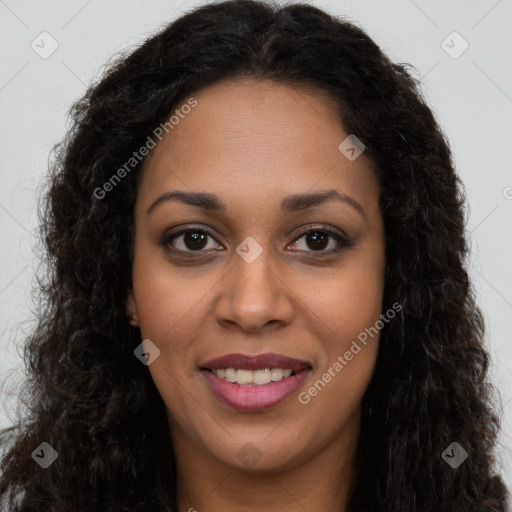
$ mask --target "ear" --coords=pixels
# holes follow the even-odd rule
[[[129,320],[130,325],[134,327],[139,327],[139,322],[137,310],[137,306],[133,290],[130,290],[127,295],[126,302],[125,301],[126,309],[126,314]]]

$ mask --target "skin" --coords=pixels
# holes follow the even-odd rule
[[[142,339],[150,339],[162,352],[148,368],[166,405],[178,472],[178,494],[180,511],[338,512],[345,509],[353,475],[354,454],[360,430],[360,404],[374,370],[379,340],[377,335],[306,404],[300,403],[298,394],[309,389],[343,355],[364,329],[375,324],[381,313],[385,267],[383,219],[379,207],[379,186],[365,153],[350,162],[337,147],[348,135],[335,114],[335,105],[323,93],[310,88],[248,78],[218,83],[193,94],[198,103],[153,149],[146,162],[136,202],[133,284],[126,303],[131,324],[140,327]],[[239,352],[246,354],[275,352],[311,362],[312,369],[307,379],[291,397],[268,410],[242,413],[220,402],[213,394],[198,366],[216,356]],[[347,202],[331,201],[283,215],[279,203],[288,195],[332,189],[352,197],[364,208],[365,216]],[[215,193],[227,207],[227,213],[209,211],[174,200],[159,203],[148,215],[147,210],[161,194],[178,190]],[[349,238],[353,246],[343,248],[331,237],[320,247],[300,230],[312,226],[319,229],[329,225]],[[264,250],[251,264],[242,259],[235,249],[250,235]],[[181,234],[163,246],[164,235],[176,232],[178,227],[211,231],[201,246]],[[253,467],[237,455],[249,442],[259,458]],[[180,250],[197,257],[187,259],[179,255]],[[324,255],[339,247],[337,254]]]

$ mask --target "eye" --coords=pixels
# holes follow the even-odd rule
[[[169,251],[193,257],[198,253],[209,250],[225,250],[208,230],[196,228],[188,228],[168,235],[162,240],[161,244]],[[337,253],[341,249],[349,247],[353,245],[348,239],[339,232],[327,226],[309,228],[298,236],[291,245],[298,245],[299,240],[304,239],[306,243],[310,248],[305,249],[306,252],[316,252],[322,255],[327,255]],[[334,246],[327,250],[324,249],[329,246],[329,238]],[[208,238],[213,240],[208,248]],[[301,253],[305,250],[299,250]]]
[[[161,243],[166,247],[170,247],[177,252],[197,252],[209,249],[216,249],[220,244],[212,244],[212,246],[208,248],[208,237],[212,238],[212,240],[215,240],[209,232],[203,229],[192,229],[188,228],[167,236]]]
[[[318,227],[311,228],[301,234],[293,243],[297,245],[297,241],[304,239],[305,245],[310,247],[309,252],[318,252],[322,254],[331,254],[339,252],[340,249],[349,247],[353,245],[347,238],[331,228],[324,226]],[[332,239],[334,247],[329,250],[324,250],[329,244],[329,239]]]

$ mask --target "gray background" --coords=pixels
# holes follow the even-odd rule
[[[507,485],[512,489],[512,346],[510,338],[512,327],[512,228],[512,174],[511,170],[512,100],[512,30],[512,4],[511,0],[471,1],[369,0],[363,1],[325,0],[309,2],[335,14],[346,16],[364,28],[394,61],[414,64],[422,81],[424,93],[451,144],[458,170],[465,184],[470,213],[468,226],[472,247],[470,271],[487,324],[487,342],[492,360],[491,375],[500,393],[502,404],[500,411],[503,426],[497,453]],[[49,151],[67,130],[67,112],[72,102],[82,96],[88,84],[99,75],[113,54],[139,43],[145,37],[183,12],[203,2],[192,1],[76,0],[0,0],[0,231],[2,239],[0,257],[0,383],[1,387],[0,428],[14,423],[18,390],[23,381],[23,367],[19,352],[24,337],[34,325],[32,290],[38,250],[33,230],[37,227],[36,207],[41,178],[46,171]],[[46,30],[58,44],[57,51],[43,59],[30,45],[38,43],[41,51],[51,49],[49,36],[39,36]]]

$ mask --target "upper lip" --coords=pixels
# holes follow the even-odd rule
[[[199,366],[203,369],[208,369],[212,370],[229,368],[255,370],[265,368],[275,368],[290,369],[296,373],[306,368],[310,369],[312,365],[307,361],[297,359],[283,355],[274,353],[264,353],[256,355],[248,355],[237,353],[232,354],[228,354],[214,358]]]

